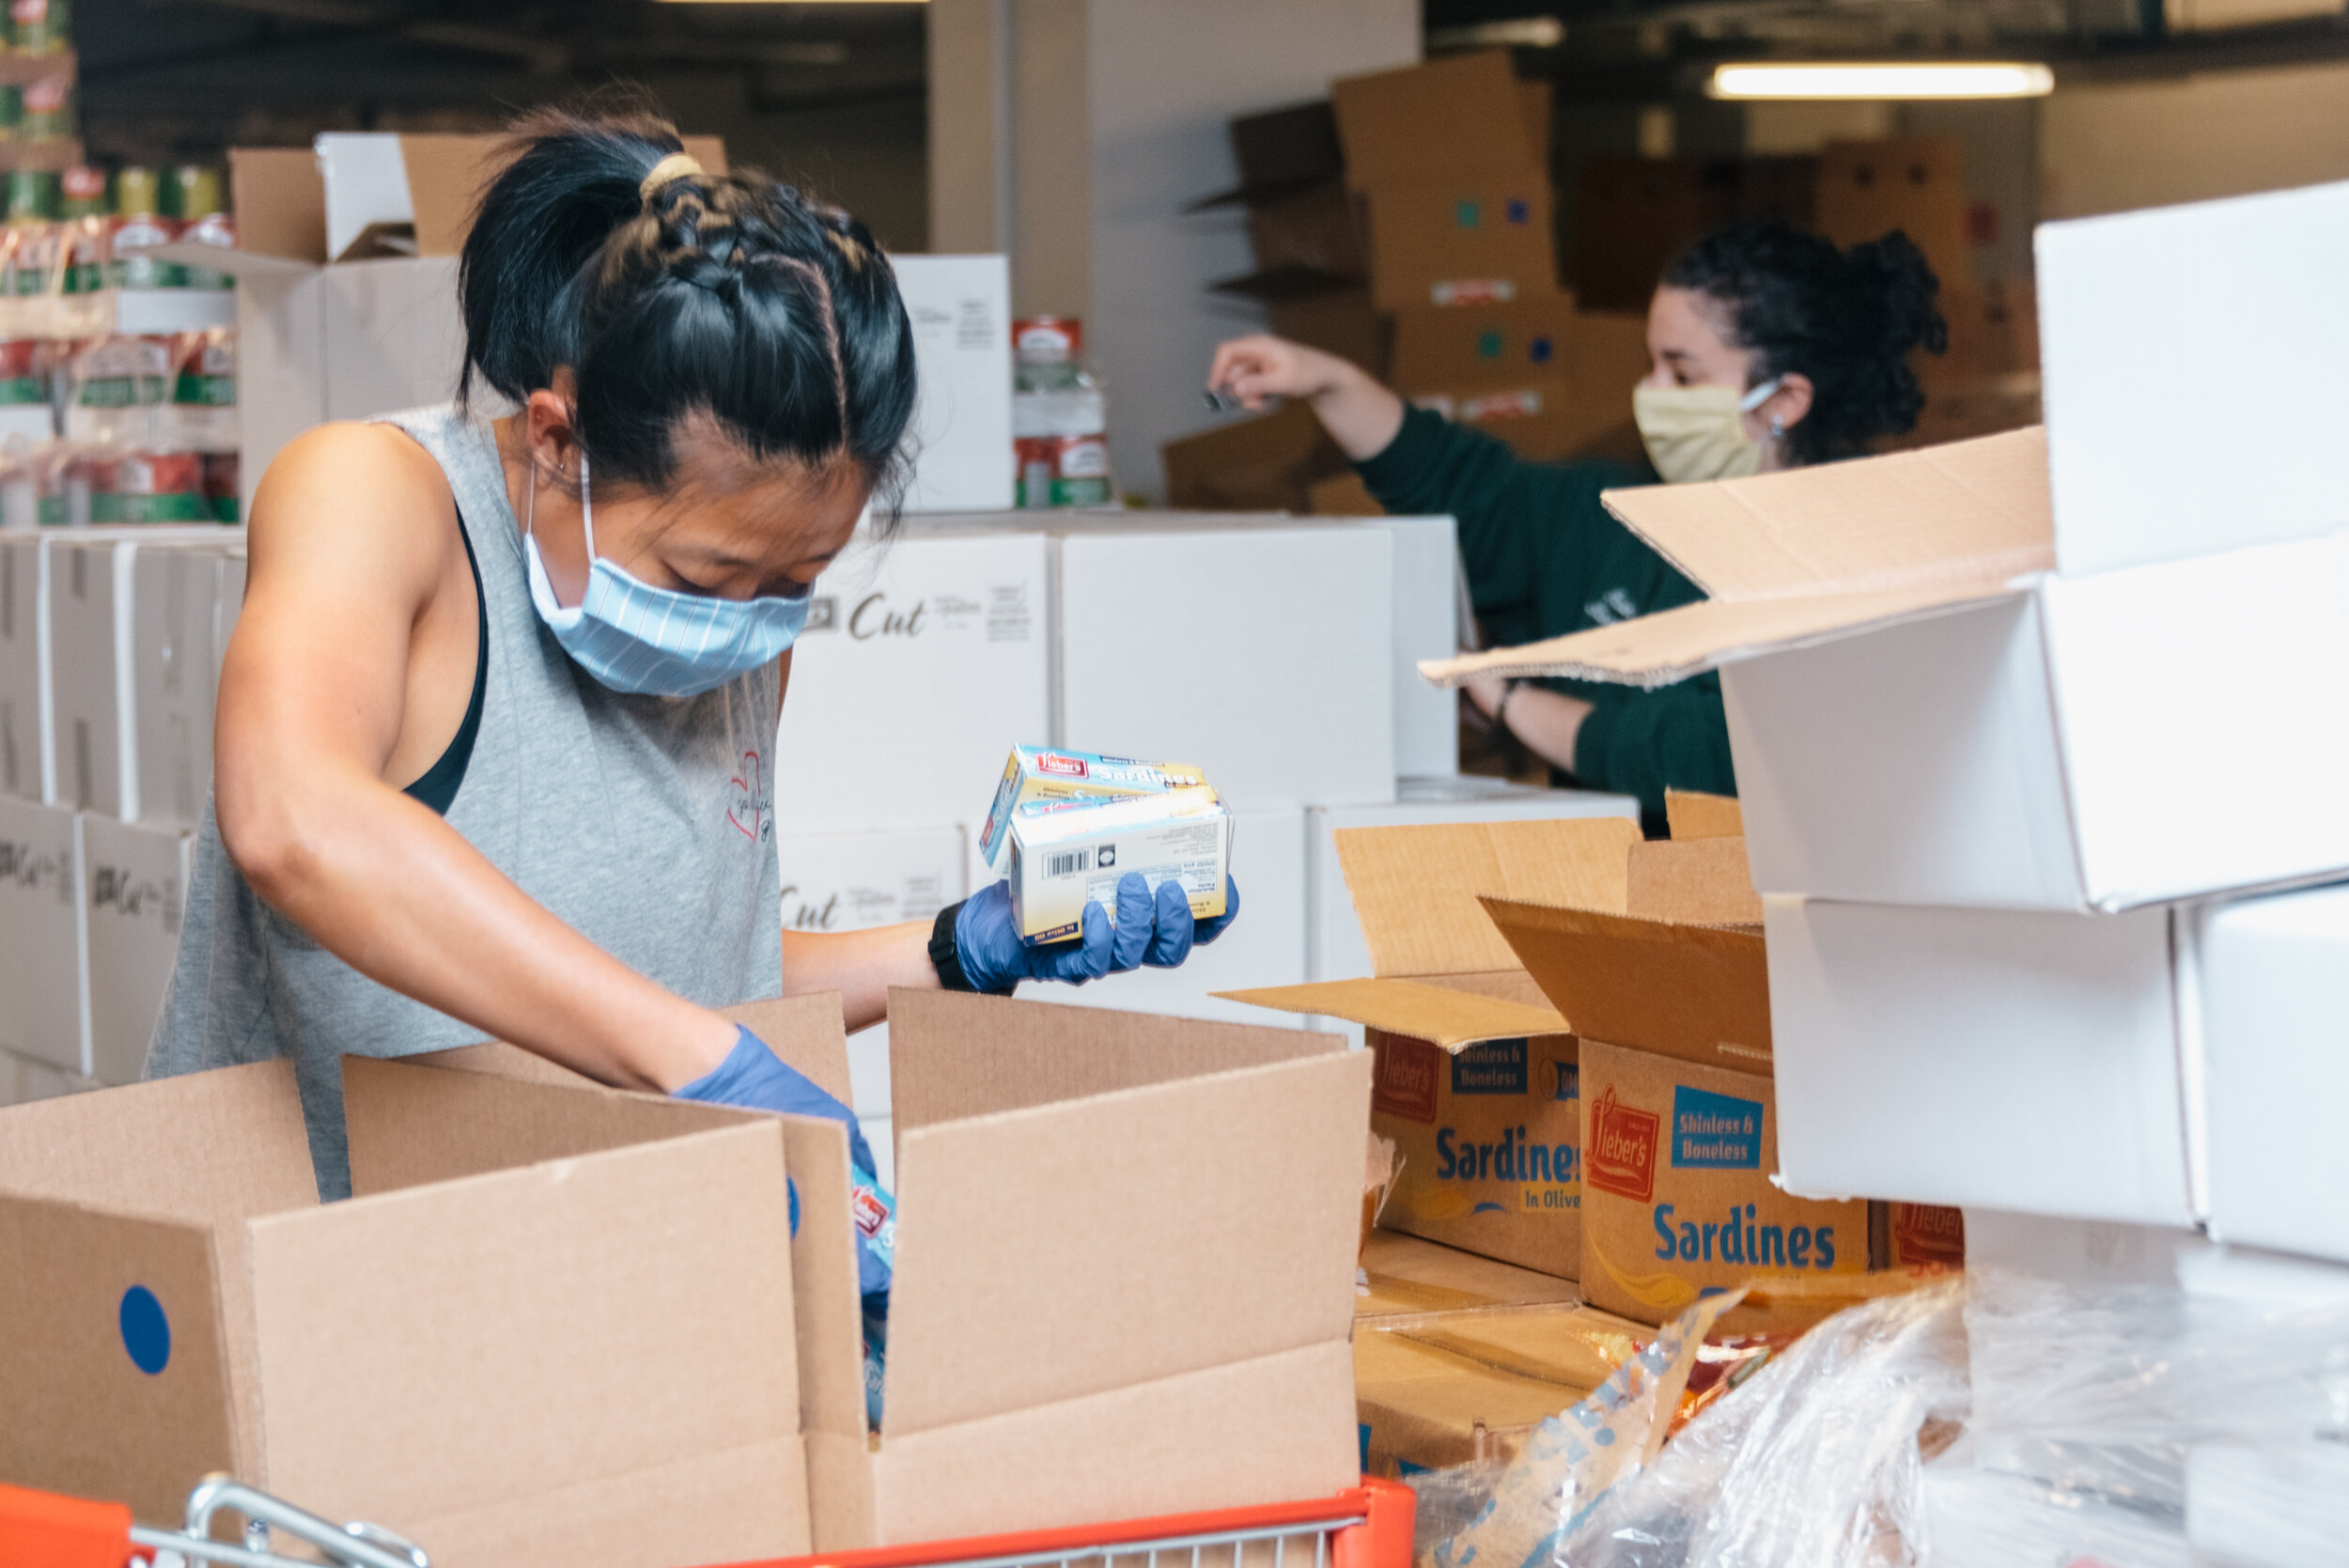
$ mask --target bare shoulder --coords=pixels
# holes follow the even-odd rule
[[[336,423],[305,431],[278,453],[257,488],[251,514],[250,549],[255,578],[288,570],[314,581],[319,574],[353,577],[382,587],[399,585],[428,592],[452,550],[462,550],[452,491],[436,459],[406,433],[387,424]]]

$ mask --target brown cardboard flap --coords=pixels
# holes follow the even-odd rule
[[[856,1237],[851,1219],[848,1144],[845,1126],[826,1119],[783,1116],[788,1167],[798,1189],[801,1219],[791,1248],[802,1432],[850,1436],[861,1450],[868,1432],[862,1366],[862,1321]]]
[[[188,1490],[206,1474],[237,1465],[212,1239],[204,1224],[108,1214],[63,1200],[0,1194],[0,1476],[9,1483],[127,1503],[141,1521],[161,1526],[181,1518]],[[155,1375],[143,1372],[128,1356],[121,1323],[125,1294],[135,1286],[151,1293],[169,1323],[168,1358]],[[118,1158],[136,1163],[164,1146],[132,1142],[116,1149]]]
[[[690,1455],[617,1478],[597,1478],[484,1507],[402,1521],[400,1531],[428,1545],[432,1563],[449,1568],[574,1568],[586,1563],[652,1565],[734,1562],[802,1555],[813,1549],[805,1444],[798,1437],[768,1439],[723,1453]]]
[[[842,1102],[849,1104],[851,1093],[841,1000],[837,993],[823,992],[786,998],[772,998],[712,1009],[723,1017],[752,1029],[778,1058]],[[541,1083],[581,1086],[593,1084],[596,1080],[519,1048],[500,1042],[410,1056],[399,1060]]]
[[[1491,50],[1373,74],[1341,79],[1332,84],[1332,98],[1349,185],[1358,189],[1408,182],[1443,181],[1476,173],[1546,168],[1546,159],[1536,160],[1527,96],[1519,90],[1507,52]]]
[[[343,1063],[345,1106],[353,1191],[366,1196],[737,1126],[761,1114],[580,1083],[571,1085],[520,1080],[480,1072],[434,1070],[412,1061],[345,1057]]]
[[[1350,1355],[1343,1328],[1337,1337],[1279,1354],[1216,1366],[1136,1386],[889,1439],[874,1461],[878,1538],[892,1545],[1326,1496],[1358,1482],[1359,1472]],[[1212,1312],[1233,1302],[1205,1296],[1190,1303],[1194,1311]]]
[[[898,1132],[898,1265],[892,1294],[884,1442],[1010,1410],[1081,1397],[1346,1336],[1350,1322],[1372,1060],[1339,1045],[1339,1052]]]
[[[1759,655],[1815,644],[2006,595],[2008,589],[1976,584],[1750,601],[1715,598],[1526,645],[1420,662],[1421,675],[1440,686],[1456,686],[1477,675],[1522,676],[1555,675],[1655,688],[1678,682],[1707,669]]]
[[[1665,1054],[1719,1067],[1766,1075],[1770,1072],[1771,1040],[1764,937],[1758,928],[1699,925],[1488,898],[1484,903],[1530,972],[1571,1022],[1578,1037]]]
[[[1960,585],[1974,591],[2002,585],[2016,575],[2053,568],[2053,530],[2045,431],[2037,427],[1936,447],[1704,484],[1655,486],[1608,491],[1604,499],[1610,510],[1715,598],[1759,599]]]
[[[409,134],[399,138],[413,210],[417,254],[428,256],[459,255],[467,238],[482,192],[506,167],[507,138],[494,134]],[[725,173],[726,163],[723,138],[688,136],[681,138],[685,147],[710,174]]]
[[[1565,1020],[1553,1010],[1395,979],[1361,979],[1217,993],[1226,999],[1296,1014],[1332,1017],[1454,1049],[1483,1041],[1567,1032]]]
[[[333,1516],[410,1520],[477,1513],[596,1483],[614,1489],[696,1456],[715,1457],[797,1437],[799,1406],[782,1129],[762,1118],[697,1135],[372,1197],[252,1222],[251,1252],[270,1485]],[[743,1497],[730,1506],[765,1514],[773,1499]]]
[[[1663,841],[1633,845],[1629,862],[1629,912],[1635,916],[1696,924],[1761,924],[1763,905],[1752,886],[1743,837]]]
[[[847,1551],[871,1545],[878,1540],[874,1510],[875,1459],[864,1433],[810,1432],[805,1438],[814,1549],[824,1552]]]
[[[1345,1051],[1343,1038],[1287,1028],[1249,1026],[937,991],[892,990],[890,1003],[893,1115],[898,1132],[941,1121],[1011,1110],[1234,1069]]]
[[[327,258],[324,186],[313,148],[303,147],[231,148],[229,154],[232,204],[236,216],[238,249],[321,266]]]
[[[1693,791],[1667,789],[1665,797],[1668,826],[1671,839],[1680,841],[1705,838],[1743,838],[1742,809],[1735,798]]]
[[[1339,830],[1334,836],[1341,866],[1377,975],[1420,977],[1504,970],[1517,967],[1514,955],[1485,916],[1477,898],[1486,893],[1547,903],[1620,909],[1626,907],[1626,853],[1641,836],[1637,825],[1620,817],[1446,824]]]

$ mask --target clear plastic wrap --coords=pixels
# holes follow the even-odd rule
[[[2061,1491],[2027,1477],[1976,1468],[1963,1462],[1929,1465],[1922,1479],[1923,1568],[2037,1568],[2040,1564],[2077,1568],[2189,1568],[2195,1561],[2177,1518],[2113,1498]]]
[[[1853,1308],[1824,1322],[1684,1432],[1649,1469],[1602,1500],[1552,1562],[1582,1568],[1874,1568],[1919,1560],[1921,1453],[1943,1446],[1960,1428],[1968,1399],[1961,1284],[1953,1281]]]

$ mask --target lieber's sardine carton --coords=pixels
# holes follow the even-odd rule
[[[1128,757],[1015,745],[980,835],[979,849],[988,865],[1003,870],[1014,813],[1033,802],[1156,795],[1180,788],[1206,785],[1205,774],[1198,768],[1184,764],[1150,762]]]
[[[1204,782],[1154,793],[1110,799],[1030,800],[1011,812],[1004,836],[1015,922],[1024,941],[1034,946],[1080,937],[1084,906],[1097,901],[1114,919],[1117,885],[1124,876],[1139,873],[1155,894],[1160,883],[1173,879],[1185,891],[1195,920],[1207,920],[1223,915],[1234,818]]]

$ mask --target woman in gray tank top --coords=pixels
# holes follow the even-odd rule
[[[323,1196],[349,1191],[338,1077],[341,1054],[397,1056],[502,1037],[610,1084],[854,1119],[711,1007],[775,993],[839,992],[850,1030],[880,1020],[891,986],[1009,991],[1021,978],[1089,979],[1143,963],[1175,964],[1212,931],[1173,888],[1119,887],[1114,913],[1090,906],[1081,939],[1036,950],[1017,939],[1002,883],[925,923],[840,936],[782,932],[773,806],[773,744],[789,657],[813,582],[867,508],[891,516],[915,386],[910,333],[890,266],[861,224],[759,174],[705,172],[658,119],[539,115],[518,128],[509,163],[486,192],[460,261],[468,386],[487,385],[518,410],[492,421],[459,404],[306,433],[274,460],[254,498],[247,598],[221,677],[215,801],[202,830],[181,953],[147,1070],[153,1077],[280,1056],[295,1061]]]

